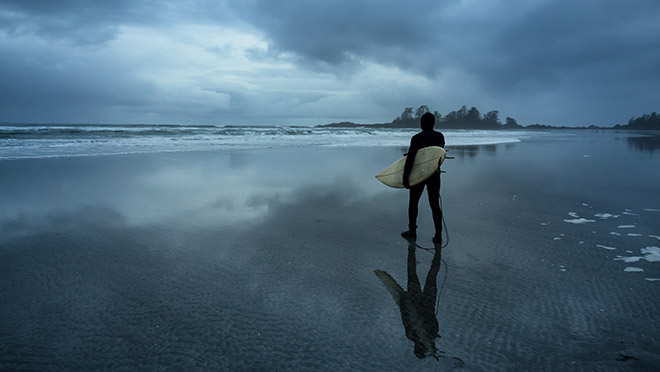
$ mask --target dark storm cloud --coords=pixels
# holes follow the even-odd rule
[[[350,69],[357,67],[361,58],[371,58],[415,70],[428,70],[429,63],[416,55],[420,50],[433,43],[435,26],[433,18],[440,8],[441,2],[428,1],[386,2],[372,0],[368,1],[335,1],[329,2],[307,1],[280,1],[254,0],[234,4],[235,9],[245,20],[264,32],[266,38],[272,41],[273,48],[281,52],[291,52],[300,58],[300,62],[309,66],[321,68],[325,66],[346,67]]]
[[[263,31],[275,50],[294,54],[302,65],[319,69],[356,71],[360,66],[360,61],[372,61],[436,79],[448,71],[462,71],[473,80],[463,83],[496,97],[489,101],[524,100],[531,94],[551,96],[547,104],[565,105],[568,109],[574,101],[583,101],[586,111],[603,110],[601,118],[617,116],[614,106],[629,106],[631,114],[657,107],[660,101],[657,89],[635,93],[635,89],[643,90],[649,87],[649,78],[656,86],[660,81],[660,2],[652,0],[622,2],[614,0],[595,1],[509,1],[492,4],[475,1],[411,1],[407,2],[357,1],[328,2],[255,0],[241,3],[238,12],[249,22]],[[593,101],[584,98],[594,95]]]
[[[256,111],[284,118],[300,106],[300,116],[322,111],[367,120],[375,106],[388,110],[400,105],[388,115],[395,116],[405,106],[426,104],[441,112],[457,109],[461,104],[474,105],[483,110],[498,109],[525,124],[536,122],[552,124],[615,124],[637,115],[658,110],[660,92],[660,2],[653,0],[498,1],[458,0],[363,1],[261,0],[223,1],[204,0],[174,1],[133,0],[97,1],[74,0],[42,1],[0,0],[0,95],[1,121],[30,116],[38,100],[44,117],[56,111],[76,118],[86,106],[85,112],[107,112],[108,107],[134,106],[134,113],[153,115],[164,108],[154,104],[161,85],[177,91],[175,81],[194,81],[202,90],[230,96],[230,108],[192,106],[190,101],[178,106],[166,105],[168,112],[179,112],[183,118],[205,112],[212,116],[199,119],[214,122],[224,114],[232,120]],[[252,50],[239,47],[243,54],[230,62],[247,66],[239,79],[229,73],[213,75],[209,72],[224,64],[244,39],[226,45],[215,41],[213,32],[223,33],[230,29],[262,38],[266,45]],[[197,44],[192,45],[217,56],[219,62],[184,59],[182,55],[149,52],[136,57],[129,47],[140,49],[138,40],[168,51],[171,45],[192,44],[184,28],[192,25],[210,28],[195,34]],[[333,97],[354,94],[350,101],[368,108],[363,114],[337,112]],[[324,88],[314,89],[308,81],[318,79]]]
[[[70,51],[63,57],[61,52],[56,48],[28,48],[21,46],[3,48],[6,53],[0,54],[0,110],[4,119],[10,118],[16,121],[43,121],[54,122],[71,121],[71,112],[76,112],[81,118],[77,121],[92,120],[102,120],[103,111],[109,107],[122,106],[130,106],[143,101],[140,96],[155,92],[153,85],[138,79],[120,66],[108,63],[102,58],[93,58]],[[49,120],[40,119],[42,113],[48,113]],[[18,54],[25,58],[12,58]]]
[[[496,63],[491,65],[472,63],[469,67],[482,72],[484,78],[494,82],[515,83],[529,79],[544,82],[551,82],[566,74],[595,68],[603,72],[603,78],[610,78],[630,69],[637,69],[635,75],[647,74],[652,66],[648,62],[660,60],[660,1],[636,1],[632,2],[602,1],[596,3],[588,1],[559,1],[549,3],[517,19],[506,20],[489,50],[485,51]],[[655,78],[660,77],[660,70],[655,68]]]
[[[567,1],[537,2],[538,6],[530,6],[528,2],[502,2],[500,7],[483,11],[479,2],[464,2],[463,8],[457,8],[459,1],[419,1],[397,2],[369,1],[336,1],[332,2],[255,0],[235,5],[242,16],[256,27],[261,29],[278,50],[295,53],[304,62],[312,64],[320,62],[331,65],[350,65],[356,57],[372,59],[384,64],[393,64],[403,69],[435,75],[448,66],[461,66],[489,81],[510,84],[526,80],[545,81],[568,70],[613,63],[620,67],[628,60],[642,65],[650,60],[657,62],[660,52],[660,1]],[[656,65],[647,63],[642,69],[647,73]],[[516,9],[520,4],[522,11]]]
[[[105,41],[111,39],[117,31],[118,24],[132,19],[135,20],[139,18],[139,8],[134,8],[135,4],[140,4],[129,0],[101,1],[69,0],[56,1],[42,0],[30,1],[10,0],[0,3],[0,20],[2,20],[3,28],[14,34],[32,33],[49,38],[67,38],[79,43],[91,44]]]
[[[223,1],[204,0],[182,1],[164,0],[160,1],[142,0],[115,0],[99,1],[77,0],[32,0],[28,1],[18,0],[3,0],[0,4],[0,28],[14,34],[36,34],[45,38],[66,39],[82,44],[93,44],[105,42],[115,37],[121,25],[151,25],[175,23],[183,19],[194,19],[200,21],[230,22],[233,18]]]

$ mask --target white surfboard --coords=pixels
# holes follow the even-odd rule
[[[437,170],[444,160],[447,152],[441,147],[437,146],[432,146],[423,148],[417,151],[414,161],[412,169],[408,178],[410,186],[416,185],[424,181],[432,175]],[[405,156],[395,162],[375,177],[386,185],[396,188],[403,188],[403,173],[407,156]]]

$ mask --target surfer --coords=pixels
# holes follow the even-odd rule
[[[406,292],[389,273],[379,270],[374,270],[376,276],[380,279],[399,307],[406,337],[414,342],[414,354],[419,358],[431,356],[438,360],[439,353],[435,344],[439,329],[437,319],[435,314],[437,294],[437,277],[441,262],[441,249],[435,249],[434,256],[422,290],[416,269],[416,247],[414,242],[409,240],[407,267],[408,280]]]
[[[440,182],[440,173],[439,169],[423,182],[411,187],[408,178],[413,165],[416,153],[419,149],[431,146],[436,146],[445,147],[445,140],[443,134],[433,129],[435,122],[435,116],[430,113],[425,113],[421,118],[421,132],[416,134],[412,137],[405,164],[403,175],[403,184],[405,188],[410,190],[409,199],[408,215],[409,219],[409,229],[401,234],[404,238],[411,239],[416,239],[416,231],[417,227],[416,223],[418,212],[418,204],[426,185],[428,198],[432,213],[435,229],[435,235],[432,240],[434,244],[442,244],[442,211],[439,204]]]

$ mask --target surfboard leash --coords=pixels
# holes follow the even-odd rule
[[[439,195],[440,209],[442,213],[442,223],[445,234],[446,240],[445,244],[440,248],[444,248],[448,246],[449,242],[449,236],[447,227],[446,222],[444,216],[444,212],[442,199],[441,192],[442,181],[442,177],[439,177]]]

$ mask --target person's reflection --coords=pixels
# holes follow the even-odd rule
[[[438,323],[435,313],[437,294],[437,276],[441,262],[441,247],[437,244],[430,268],[427,274],[423,290],[420,284],[416,270],[416,246],[414,241],[409,240],[407,264],[408,280],[406,291],[395,281],[391,275],[381,270],[374,270],[376,276],[380,279],[399,307],[407,338],[414,342],[414,353],[419,359],[430,355],[438,360],[438,353],[435,343],[435,338],[439,337],[438,332]]]

